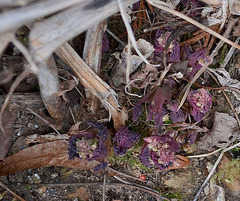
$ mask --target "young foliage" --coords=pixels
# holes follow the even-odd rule
[[[107,156],[107,152],[106,141],[107,129],[105,126],[100,123],[96,122],[90,122],[89,124],[93,125],[98,131],[98,133],[88,131],[84,132],[81,132],[77,134],[72,136],[69,141],[69,146],[68,151],[69,155],[69,159],[73,161],[76,156],[76,158],[85,159],[89,161],[96,160],[100,160]]]
[[[187,100],[190,106],[190,113],[193,117],[196,122],[201,121],[206,114],[211,109],[212,103],[212,98],[211,96],[205,89],[201,88],[202,89],[195,90],[191,90],[188,95]]]
[[[141,136],[138,132],[134,132],[129,130],[126,126],[124,126],[116,133],[114,139],[113,138],[114,147],[114,151],[116,155],[116,156],[120,156],[125,155],[128,150],[134,147],[139,140]]]
[[[145,138],[144,139],[145,142],[143,146],[142,151],[140,155],[141,162],[147,167],[152,167],[150,166],[155,165],[158,169],[163,170],[167,168],[173,164],[176,158],[175,152],[180,151],[180,147],[179,145],[174,139],[167,135],[164,135],[160,136],[153,136]]]

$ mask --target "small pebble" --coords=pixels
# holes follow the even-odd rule
[[[32,177],[33,182],[36,183],[41,183],[41,179],[39,175],[38,174],[34,174]]]
[[[38,193],[41,195],[46,192],[47,188],[46,186],[43,186],[38,188]]]
[[[56,179],[54,178],[58,177],[58,173],[52,173],[51,176],[52,179]]]

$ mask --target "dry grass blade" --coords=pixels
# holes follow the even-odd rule
[[[128,21],[126,14],[126,12],[121,1],[122,0],[117,0],[120,12],[126,28],[128,33],[128,35],[132,43],[132,45],[139,56],[146,64],[154,66],[158,66],[161,64],[157,65],[154,65],[149,63],[142,53],[140,51],[138,48],[136,40],[134,36],[133,30],[132,29]]]
[[[124,125],[125,125],[125,118],[121,112],[120,108],[119,107],[117,99],[117,95],[114,91],[114,90],[110,88],[110,86],[106,83],[98,76],[94,73],[91,69],[79,56],[68,43],[66,43],[61,46],[60,46],[56,52],[57,55],[66,63],[70,66],[77,76],[84,87],[85,87],[99,99],[102,103],[109,111],[114,121],[114,126],[117,130]]]
[[[200,28],[216,37],[232,46],[238,48],[236,49],[240,49],[240,46],[237,44],[236,44],[228,39],[226,37],[222,36],[214,31],[198,22],[187,16],[179,12],[174,10],[171,8],[166,6],[166,3],[161,1],[155,0],[147,0],[150,4],[158,8],[168,12],[185,20],[191,23]]]

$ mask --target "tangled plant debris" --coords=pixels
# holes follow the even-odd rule
[[[44,103],[52,119],[60,119],[61,124],[45,122],[59,134],[50,139],[49,135],[31,139],[27,146],[31,144],[39,143],[4,159],[9,151],[4,149],[3,160],[0,164],[0,175],[6,175],[21,170],[46,166],[56,166],[86,169],[103,170],[107,172],[116,165],[127,168],[137,177],[146,173],[153,173],[186,167],[190,164],[189,157],[183,155],[202,151],[212,151],[216,147],[224,149],[239,140],[239,134],[236,120],[232,117],[215,111],[218,100],[213,99],[218,90],[234,90],[233,95],[239,93],[238,80],[239,71],[236,64],[234,70],[226,63],[238,61],[238,52],[234,52],[233,47],[240,47],[235,43],[231,43],[226,33],[230,33],[233,25],[238,19],[231,23],[230,13],[239,14],[233,6],[235,1],[222,1],[222,6],[208,7],[202,1],[194,0],[178,0],[174,1],[144,0],[137,2],[133,0],[101,1],[92,1],[88,2],[84,0],[71,6],[71,0],[66,8],[61,0],[62,9],[49,12],[46,19],[42,13],[43,21],[35,23],[22,39],[14,31],[6,41],[11,43],[4,54],[3,49],[8,45],[3,43],[0,53],[6,57],[10,54],[16,54],[21,57],[20,50],[26,59],[31,68],[27,70],[27,75],[32,69],[37,74],[36,78],[40,81],[35,92],[41,92]],[[108,23],[104,22],[104,27],[98,26],[99,30],[92,34],[91,52],[96,52],[95,39],[97,34],[101,45],[99,54],[89,54],[88,58],[98,68],[97,72],[92,69],[91,63],[81,58],[83,48],[86,52],[88,48],[86,37],[81,33],[101,19],[105,19],[109,17]],[[217,43],[216,36],[227,43],[221,52],[221,60],[225,65],[220,65],[219,58],[214,58],[213,54],[217,54],[218,50],[214,50],[211,54],[211,47],[220,47],[222,42]],[[42,75],[50,75],[55,86],[51,93],[44,89],[50,89]],[[11,77],[11,68],[7,69],[3,58],[0,64],[2,78],[9,72]],[[86,99],[71,97],[70,93],[76,90],[82,96],[83,88],[87,89],[85,95]],[[12,89],[5,100],[10,100],[15,85],[22,80],[21,74],[14,84],[3,90]],[[57,72],[64,71],[66,82],[58,83]],[[58,57],[52,57],[58,65],[51,64],[51,69],[46,61],[52,56],[54,50]],[[95,103],[97,112],[90,113],[84,109],[91,106],[90,102]],[[121,25],[119,15],[110,16],[120,10],[127,30]],[[234,109],[239,109],[238,103],[230,105],[239,124],[238,114]],[[158,180],[151,175],[153,184],[152,189],[158,190]],[[83,25],[77,19],[83,19],[83,12],[90,21]],[[9,144],[12,137],[11,133],[7,132],[8,138],[0,138]],[[221,86],[215,87],[214,76],[217,76]],[[6,9],[6,13],[13,8],[17,10],[19,5],[14,5]],[[107,118],[113,121],[106,123],[96,122]],[[96,7],[101,18],[94,19]],[[39,1],[34,1],[36,8],[29,3],[30,8],[37,9]],[[2,26],[1,33],[13,29]],[[220,176],[228,172],[232,174],[230,165]],[[73,124],[75,124],[66,135],[61,135]],[[125,14],[124,7],[131,3],[135,3],[132,7],[128,7]],[[104,180],[103,196],[105,198],[106,174]],[[183,19],[173,17],[166,12],[174,13]],[[70,27],[69,20],[61,16],[69,16],[73,22]],[[101,101],[105,108],[100,108],[96,97]],[[228,44],[232,45],[231,55],[226,53],[229,48]],[[5,41],[6,34],[1,34],[0,41]],[[5,23],[6,16],[2,15],[0,23]],[[239,165],[239,160],[232,161],[231,165]],[[9,22],[14,28],[22,25]],[[235,33],[239,32],[239,25],[235,25]],[[71,46],[64,42],[73,39]],[[77,75],[79,83],[71,79]],[[109,110],[110,118],[107,117],[105,109]],[[1,112],[5,110],[7,103],[2,106]],[[230,40],[235,40],[235,35],[230,35]],[[78,131],[87,128],[87,123],[92,127],[82,131]],[[49,34],[46,30],[53,25],[54,29],[49,29]],[[75,72],[75,76],[71,76],[70,71]],[[55,118],[55,114],[59,114],[61,118]],[[200,74],[207,69],[205,76]],[[224,32],[224,37],[217,34]],[[15,117],[8,122],[15,122]],[[197,31],[196,26],[203,27]],[[14,113],[17,119],[21,116]],[[38,160],[38,163],[32,163],[33,160]],[[3,129],[6,122],[2,121]],[[0,92],[5,96],[6,91]],[[66,83],[73,83],[70,87]],[[22,23],[29,24],[27,20]],[[143,180],[148,179],[149,174]],[[38,62],[39,68],[35,67]],[[116,57],[112,57],[112,52]]]

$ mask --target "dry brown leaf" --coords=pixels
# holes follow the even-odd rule
[[[12,138],[12,131],[13,133],[12,127],[15,121],[17,113],[16,111],[10,110],[9,109],[5,111],[2,116],[2,125],[4,130],[2,132],[0,129],[0,160],[3,160],[6,156],[8,152],[9,144]]]
[[[215,115],[213,128],[211,133],[207,134],[205,134],[205,136],[199,140],[198,145],[198,149],[208,151],[212,151],[214,148],[214,146],[225,149],[227,146],[236,140],[239,133],[238,129],[237,131],[238,125],[236,119],[226,113],[221,113],[215,112]]]
[[[146,87],[151,84],[154,84],[158,79],[158,77],[159,73],[156,67],[146,64],[135,73],[131,76],[131,80],[137,80],[130,85],[133,86],[133,87],[141,89]]]
[[[26,137],[26,145],[29,146],[31,144],[41,144],[45,143],[50,142],[61,140],[68,140],[70,136],[66,134],[59,135],[59,134],[54,133],[51,133],[43,135],[35,134],[31,135]]]
[[[63,96],[65,93],[70,91],[74,89],[74,86],[75,88],[77,84],[78,86],[78,82],[75,80],[68,80],[66,81],[65,81],[61,83],[60,84],[60,89],[57,93],[58,96]]]
[[[176,157],[177,157],[172,166],[169,167],[163,170],[160,171],[165,171],[175,169],[180,169],[185,167],[189,165],[190,165],[190,161],[187,157],[180,155],[176,155]]]
[[[76,158],[75,160],[68,160],[68,155],[67,151],[68,147],[68,141],[58,141],[41,144],[36,145],[25,149],[17,153],[10,156],[4,160],[0,164],[0,176],[7,175],[23,170],[27,169],[31,169],[41,167],[56,166],[87,170],[88,169],[92,169],[100,163],[96,161],[90,162]]]
[[[126,84],[126,73],[128,54],[128,46],[126,46],[122,52],[121,55],[121,62],[114,67],[115,68],[113,73],[112,78],[113,84],[117,87],[121,85],[122,83]],[[154,52],[154,48],[153,45],[143,39],[139,39],[137,42],[137,46],[145,58],[147,58]],[[130,67],[131,67],[129,72],[130,74],[134,72],[139,66],[143,61],[143,60],[137,53],[132,50],[131,51],[130,62]],[[131,48],[132,49],[133,49],[132,45]]]
[[[68,194],[68,197],[71,198],[79,198],[81,200],[85,201],[89,200],[90,197],[88,192],[87,192],[86,188],[82,187],[78,189],[77,188],[76,192]]]

